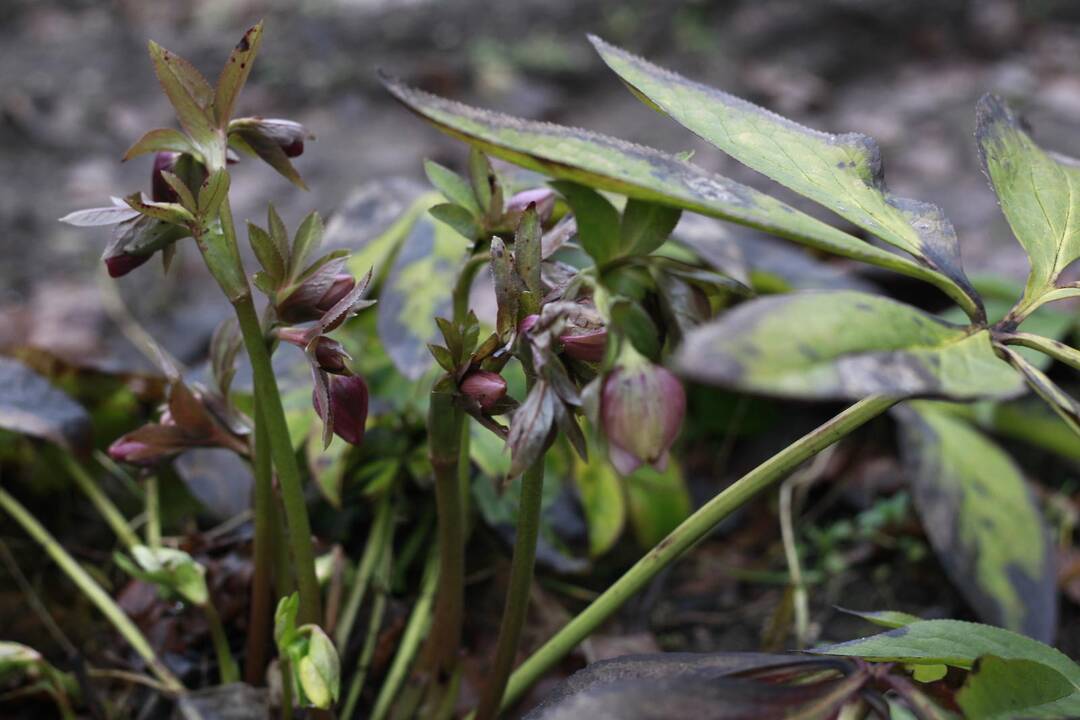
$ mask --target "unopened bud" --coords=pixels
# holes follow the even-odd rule
[[[321,267],[285,297],[277,307],[278,315],[283,321],[291,323],[301,323],[319,319],[350,292],[355,286],[355,279],[350,275],[341,271],[345,264],[345,257],[327,263]]]
[[[321,370],[333,374],[348,374],[347,360],[351,359],[341,343],[325,336],[320,336],[315,340],[314,356],[317,364]]]
[[[357,375],[333,376],[329,378],[329,392],[332,417],[333,431],[346,442],[358,446],[362,443],[365,429],[368,409],[368,389],[364,379]],[[320,417],[325,421],[325,415],[313,392],[313,404]]]
[[[286,119],[250,117],[233,120],[229,126],[229,132],[238,134],[245,138],[257,151],[262,144],[271,143],[278,146],[286,156],[292,158],[303,154],[305,140],[314,137],[299,123]]]
[[[325,312],[331,309],[349,293],[355,287],[356,281],[351,275],[342,273],[337,275],[330,286],[316,304],[316,308]]]
[[[495,408],[497,404],[506,394],[507,384],[504,378],[498,374],[490,371],[477,369],[468,373],[459,385],[459,390],[466,396],[478,403],[483,412],[489,412]]]
[[[125,275],[145,263],[151,258],[152,254],[135,254],[126,252],[122,252],[104,259],[109,276],[113,278],[117,278]]]
[[[155,458],[155,454],[151,446],[146,443],[134,440],[130,440],[123,436],[111,444],[108,449],[108,454],[111,459],[117,462],[133,464],[150,464]]]
[[[540,221],[544,222],[549,219],[555,206],[556,196],[553,189],[542,187],[523,191],[515,194],[507,201],[506,210],[506,215],[510,222],[511,226],[516,225],[516,220],[531,204],[535,204],[535,208]]]
[[[606,348],[607,338],[607,332],[605,327],[577,334],[563,334],[559,339],[563,346],[563,351],[568,357],[585,362],[597,363],[603,359]]]
[[[680,429],[686,408],[685,392],[679,379],[666,368],[653,364],[630,349],[621,357],[626,360],[604,378],[601,393],[601,422],[608,441],[610,458],[616,469],[624,476],[646,463],[661,471],[666,467],[668,452]]]
[[[174,203],[179,202],[179,196],[164,178],[161,172],[172,172],[181,153],[165,151],[155,154],[151,182],[151,191],[152,199],[156,202],[167,202]]]

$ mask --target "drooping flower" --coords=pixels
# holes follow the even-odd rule
[[[679,379],[670,371],[649,361],[638,353],[627,343],[615,368],[604,378],[600,398],[600,420],[608,441],[610,458],[617,471],[626,476],[645,463],[661,471],[666,467],[669,450],[679,432],[686,409],[685,392]]]
[[[148,254],[139,255],[127,252],[120,252],[120,253],[104,259],[109,276],[113,278],[118,278],[123,276],[149,261],[152,255]]]
[[[330,409],[329,418],[320,400],[318,389],[313,392],[313,404],[318,415],[325,422],[330,424],[334,433],[350,444],[359,446],[363,441],[368,409],[368,388],[364,379],[357,374],[347,376],[328,376],[327,381]]]
[[[342,271],[346,262],[346,257],[328,262],[302,281],[277,304],[278,316],[287,323],[301,323],[319,319],[352,291],[357,286],[353,276]]]

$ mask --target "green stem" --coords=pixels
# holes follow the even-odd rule
[[[209,269],[234,307],[253,372],[255,397],[260,409],[260,416],[266,426],[272,459],[279,478],[300,597],[298,620],[302,623],[321,623],[321,597],[315,571],[314,553],[300,470],[290,437],[264,333],[253,302],[240,257],[230,202],[227,196],[219,210],[225,252],[216,252],[206,238],[196,238]]]
[[[261,420],[266,427],[273,464],[277,470],[288,529],[289,541],[300,596],[299,623],[317,623],[321,622],[321,596],[315,571],[314,550],[300,472],[293,448],[263,332],[251,298],[243,297],[234,304],[245,345],[253,368],[255,391]]]
[[[371,715],[371,720],[383,720],[391,709],[399,690],[405,680],[410,666],[431,620],[430,611],[438,583],[439,567],[439,555],[432,552],[426,565],[422,582],[421,592],[402,636],[398,650],[384,680]]]
[[[182,683],[160,662],[146,638],[105,591],[37,520],[12,496],[0,487],[0,504],[50,556],[76,585],[98,608],[143,659],[151,670],[169,691],[175,693],[185,692]]]
[[[272,523],[276,517],[275,500],[273,494],[271,457],[265,422],[260,417],[259,405],[256,400],[254,411],[255,420],[254,465],[254,538],[253,557],[254,567],[251,590],[251,602],[245,664],[245,682],[256,686],[262,684],[267,662],[272,609],[271,582],[273,563],[273,530]]]
[[[730,514],[806,460],[894,405],[897,399],[874,396],[858,402],[790,445],[739,479],[690,516],[640,560],[618,580],[528,659],[511,676],[502,704],[503,710],[511,705],[548,670],[582,641],[661,571],[697,544]]]
[[[391,487],[380,497],[365,549],[360,561],[354,582],[340,616],[339,623],[335,633],[335,643],[342,652],[347,648],[353,625],[373,575],[381,564],[393,534],[393,506],[392,501],[393,491]]]
[[[464,413],[455,403],[453,393],[444,391],[436,386],[431,395],[428,424],[429,455],[434,474],[438,520],[439,577],[433,625],[425,652],[429,670],[436,675],[435,680],[441,683],[444,675],[448,679],[456,661],[461,638],[464,596],[464,526],[465,522],[459,478],[459,463]]]
[[[374,653],[385,613],[389,589],[392,561],[390,552],[383,552],[379,560],[379,566],[375,578],[375,595],[368,624],[367,633],[347,695],[341,715],[344,720],[351,720],[362,692]],[[339,643],[339,647],[345,647]]]
[[[283,654],[279,660],[279,667],[281,678],[282,712],[282,716],[283,720],[292,720],[293,716],[292,681],[291,663]]]
[[[123,515],[109,497],[101,489],[85,469],[70,455],[66,453],[61,453],[62,461],[78,487],[87,496],[103,518],[107,522],[118,538],[128,549],[142,544],[139,538],[129,525]]]
[[[228,643],[227,636],[219,614],[212,601],[208,601],[203,607],[208,623],[219,666],[221,684],[227,684],[239,681],[239,670]]]
[[[544,474],[544,462],[542,457],[523,474],[510,578],[505,604],[501,620],[494,662],[477,713],[478,720],[489,720],[497,715],[502,697],[516,657],[522,629],[526,619],[532,583],[541,511]]]
[[[159,482],[157,474],[150,474],[146,479],[145,501],[147,520],[146,533],[148,546],[155,550],[161,548],[161,531],[159,489]]]

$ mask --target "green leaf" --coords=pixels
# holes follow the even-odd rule
[[[181,204],[165,202],[154,202],[145,200],[141,193],[134,193],[125,197],[124,201],[134,210],[147,217],[159,220],[173,225],[184,226],[192,224],[195,219],[192,213]]]
[[[984,168],[998,196],[1000,205],[1015,235],[1027,253],[1031,264],[1025,292],[1025,300],[1035,300],[1054,286],[1063,270],[1080,256],[1080,235],[1074,226],[1076,216],[1080,214],[1080,168],[1076,161],[1062,156],[1053,156],[1039,148],[1023,129],[1020,121],[999,97],[986,95],[978,102],[976,135]]]
[[[1008,347],[1000,347],[1000,351],[1004,354],[1009,363],[1021,373],[1028,384],[1059,416],[1075,434],[1080,435],[1080,403],[1065,392],[1039,369]]]
[[[158,79],[176,113],[181,125],[204,153],[215,144],[215,122],[210,107],[213,100],[213,91],[203,76],[187,61],[150,40],[149,53]]]
[[[477,198],[469,182],[455,172],[436,162],[427,159],[424,164],[425,173],[429,181],[450,203],[461,207],[467,211],[473,219],[481,215],[481,209],[477,202]]]
[[[966,717],[984,719],[1014,717],[1026,710],[1064,697],[1075,691],[1072,683],[1059,672],[1042,663],[1023,659],[1005,659],[991,654],[977,659],[963,686],[956,694],[956,700]]]
[[[245,85],[261,43],[263,23],[261,22],[248,29],[231,53],[218,79],[213,106],[218,126],[225,129],[232,115],[236,99]]]
[[[477,224],[473,214],[463,206],[450,203],[443,203],[429,207],[429,213],[438,220],[448,225],[469,241],[474,241],[480,236],[480,228]]]
[[[490,249],[490,262],[497,305],[496,330],[500,338],[508,340],[517,327],[521,294],[525,290],[514,268],[513,258],[500,237],[492,237]]]
[[[248,222],[248,234],[249,242],[258,261],[264,270],[270,282],[270,287],[277,287],[285,277],[286,268],[284,259],[280,254],[278,246],[273,241],[267,232],[255,224]]]
[[[241,128],[235,129],[228,134],[228,142],[231,147],[250,156],[255,156],[260,158],[297,187],[303,190],[308,190],[307,186],[287,155],[279,144],[273,139],[262,133]]]
[[[601,265],[614,257],[619,252],[619,214],[612,204],[595,190],[573,182],[557,181],[550,185],[565,198],[573,212],[578,231],[578,238],[581,245],[597,264]]]
[[[575,466],[574,479],[580,498],[586,521],[589,541],[589,555],[595,558],[603,555],[614,546],[622,532],[626,516],[626,501],[618,475],[604,457],[596,452],[587,464],[575,455]]]
[[[198,211],[205,223],[215,218],[221,205],[227,197],[230,185],[230,177],[226,169],[218,169],[210,174],[203,182],[200,187],[198,197]]]
[[[208,587],[205,578],[205,568],[184,551],[167,547],[153,548],[142,545],[136,545],[130,549],[137,566],[130,563],[125,556],[118,554],[116,559],[125,571],[140,579],[157,585],[176,594],[192,605],[200,607],[205,606],[209,599]]]
[[[895,611],[857,611],[844,608],[836,608],[843,612],[863,619],[876,625],[889,628],[897,628],[909,625],[915,622],[919,622],[921,618],[907,613]]]
[[[620,244],[622,252],[637,255],[647,255],[660,247],[672,233],[681,216],[681,210],[665,205],[630,198],[624,210],[620,230]]]
[[[486,215],[491,214],[494,196],[494,186],[496,182],[496,177],[489,161],[480,149],[474,148],[470,153],[468,165],[470,179],[475,197],[478,201],[481,212]],[[497,210],[501,212],[502,208],[500,206]]]
[[[537,299],[543,297],[543,288],[541,276],[542,246],[542,232],[541,221],[534,206],[525,210],[522,214],[515,232],[514,243],[514,266],[526,289]]]
[[[207,228],[197,239],[208,268],[215,279],[231,302],[244,296],[249,290],[237,249],[227,241],[220,227],[220,222]]]
[[[884,267],[936,285],[974,316],[979,316],[978,304],[955,282],[913,260],[876,247],[812,217],[772,197],[663,152],[588,131],[522,119],[478,109],[426,93],[385,76],[381,80],[393,96],[441,130],[505,160],[546,175],[643,200],[666,204],[745,225],[792,240],[816,249]]]
[[[639,546],[643,548],[652,548],[660,542],[684,520],[689,516],[691,509],[691,499],[680,466],[673,460],[669,460],[667,469],[660,472],[648,466],[643,466],[625,478],[631,526]]]
[[[143,154],[165,151],[178,152],[198,156],[198,151],[187,136],[173,128],[161,128],[148,131],[126,151],[122,159],[126,161]]]
[[[648,98],[651,104],[726,153],[786,187],[822,205],[870,233],[907,252],[950,279],[978,305],[979,298],[964,274],[955,231],[938,206],[893,195],[885,186],[880,148],[872,138],[858,133],[837,135],[811,130],[739,98],[689,80],[590,36],[591,41],[608,66],[638,95]]]
[[[1048,642],[1055,636],[1057,597],[1054,552],[1046,525],[1017,465],[998,445],[936,402],[913,401],[893,411],[900,423],[904,463],[913,498],[925,532],[949,577],[983,620]]]
[[[438,342],[440,337],[435,318],[449,315],[451,311],[451,298],[455,280],[470,244],[446,224],[436,221],[425,213],[416,218],[405,237],[381,292],[377,312],[378,332],[387,352],[400,372],[414,381],[433,366],[433,359],[427,347],[429,343]]]
[[[287,647],[294,642],[296,631],[296,623],[299,607],[299,595],[294,591],[291,595],[280,598],[275,612],[274,627],[274,639],[281,655],[285,655]]]
[[[324,229],[322,219],[317,211],[311,211],[303,220],[295,233],[288,267],[295,270],[301,268],[307,257],[321,245]]]
[[[197,212],[198,208],[197,203],[189,187],[177,176],[171,172],[162,170],[161,176],[177,195],[181,205],[187,210],[193,214]]]
[[[1058,650],[1025,636],[1001,628],[956,620],[925,620],[879,634],[851,641],[815,648],[814,653],[858,657],[869,660],[915,664],[944,664],[970,670],[980,657],[992,655],[1009,660],[1026,660],[1043,665],[1056,671],[1066,678],[1074,689],[1069,695],[1026,711],[1023,715],[1031,717],[1080,717],[1080,666]]]
[[[750,301],[689,333],[676,355],[676,364],[685,375],[702,382],[775,396],[814,399],[855,399],[877,394],[899,397],[919,396],[955,399],[1008,398],[1022,392],[1022,380],[992,349],[989,331],[957,327],[905,304],[884,297],[853,291],[816,291],[761,298]]]

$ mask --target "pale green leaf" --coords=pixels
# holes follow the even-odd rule
[[[122,159],[126,161],[143,154],[165,151],[184,153],[197,156],[198,152],[186,135],[172,128],[161,128],[148,131],[126,151]]]
[[[213,100],[213,91],[199,72],[187,61],[150,40],[149,51],[156,74],[162,87],[176,112],[181,125],[195,142],[196,146],[203,150],[215,144],[215,121],[210,107]]]
[[[1058,671],[1042,663],[1024,659],[1006,659],[991,655],[979,657],[961,689],[956,693],[956,700],[966,717],[983,719],[1016,717],[1028,709],[1054,701],[1071,694],[1074,690],[1072,683]]]
[[[223,128],[227,126],[232,114],[236,99],[245,85],[261,43],[263,23],[261,22],[248,29],[232,51],[218,79],[213,105],[218,126]]]
[[[427,159],[424,164],[425,173],[430,183],[451,203],[463,207],[474,218],[482,214],[475,193],[467,180],[453,171],[438,163]]]
[[[598,557],[606,553],[614,546],[622,532],[626,517],[626,501],[618,475],[608,462],[599,453],[593,453],[590,461],[586,463],[575,455],[574,481],[578,490],[587,526],[590,556]]]
[[[694,82],[615,47],[595,37],[589,37],[604,60],[637,95],[649,98],[650,104],[744,164],[829,209],[863,229],[910,254],[948,278],[977,304],[979,298],[964,275],[955,231],[938,206],[893,195],[885,186],[880,148],[872,138],[858,133],[836,135],[812,130],[734,96]]]
[[[820,250],[877,265],[935,284],[975,317],[981,313],[978,306],[956,282],[913,260],[871,245],[761,192],[705,170],[685,160],[654,149],[580,129],[529,121],[464,105],[410,87],[384,75],[383,84],[399,101],[451,136],[459,138],[495,156],[543,174],[648,201],[670,205],[756,228]]]
[[[662,473],[645,464],[625,478],[630,523],[639,546],[643,548],[651,548],[660,542],[684,520],[688,517],[692,508],[690,495],[680,465],[670,458],[667,467]]]
[[[957,327],[905,304],[883,297],[855,291],[814,291],[754,299],[689,333],[676,355],[676,365],[686,376],[703,382],[773,396],[812,399],[857,399],[872,395],[940,397],[958,400],[1012,397],[1023,392],[1021,377],[994,353],[988,331]]]

